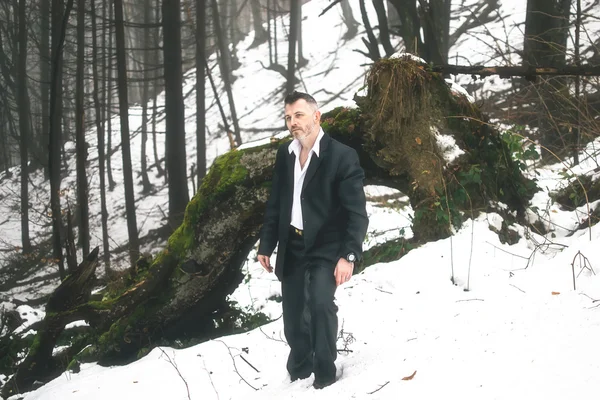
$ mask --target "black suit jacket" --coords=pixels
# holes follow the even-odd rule
[[[360,165],[356,151],[324,134],[320,143],[320,155],[312,154],[304,182],[301,195],[303,226],[306,256],[315,261],[322,261],[331,266],[332,271],[340,258],[353,251],[359,259],[362,255],[362,246],[368,226],[368,219],[366,211],[366,200],[363,186],[364,172]],[[264,223],[261,230],[258,254],[270,256],[279,242],[275,272],[280,281],[283,276],[286,247],[289,236],[294,183],[295,154],[288,151],[291,142],[279,147],[276,158],[271,191],[265,213]]]

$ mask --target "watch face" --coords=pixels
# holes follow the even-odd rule
[[[356,258],[354,254],[352,253],[350,253],[349,255],[348,253],[347,260],[350,262],[354,262]]]

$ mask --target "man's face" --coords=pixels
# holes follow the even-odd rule
[[[312,107],[303,99],[300,99],[293,103],[285,105],[285,117],[286,125],[293,137],[298,140],[303,141],[313,133],[316,132],[320,117],[320,112]]]

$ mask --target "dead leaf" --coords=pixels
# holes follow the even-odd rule
[[[554,209],[550,210],[554,213],[558,213],[558,211]]]
[[[421,139],[418,137],[416,137],[415,140],[417,144],[421,145],[422,143]]]
[[[558,295],[561,293],[559,292],[554,292],[553,290],[552,295]]]
[[[417,371],[416,370],[409,376],[403,377],[402,380],[409,381],[407,380],[412,380],[416,374]]]
[[[137,379],[136,381],[133,381],[133,383],[138,383]]]

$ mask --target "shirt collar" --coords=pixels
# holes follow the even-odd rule
[[[321,127],[319,133],[311,150],[311,152],[314,152],[319,158],[320,152],[320,142],[324,135],[324,131]],[[289,146],[288,150],[289,150],[290,155],[293,151],[294,152],[298,155],[300,153],[301,149],[301,144],[299,140],[298,139],[294,139]]]

